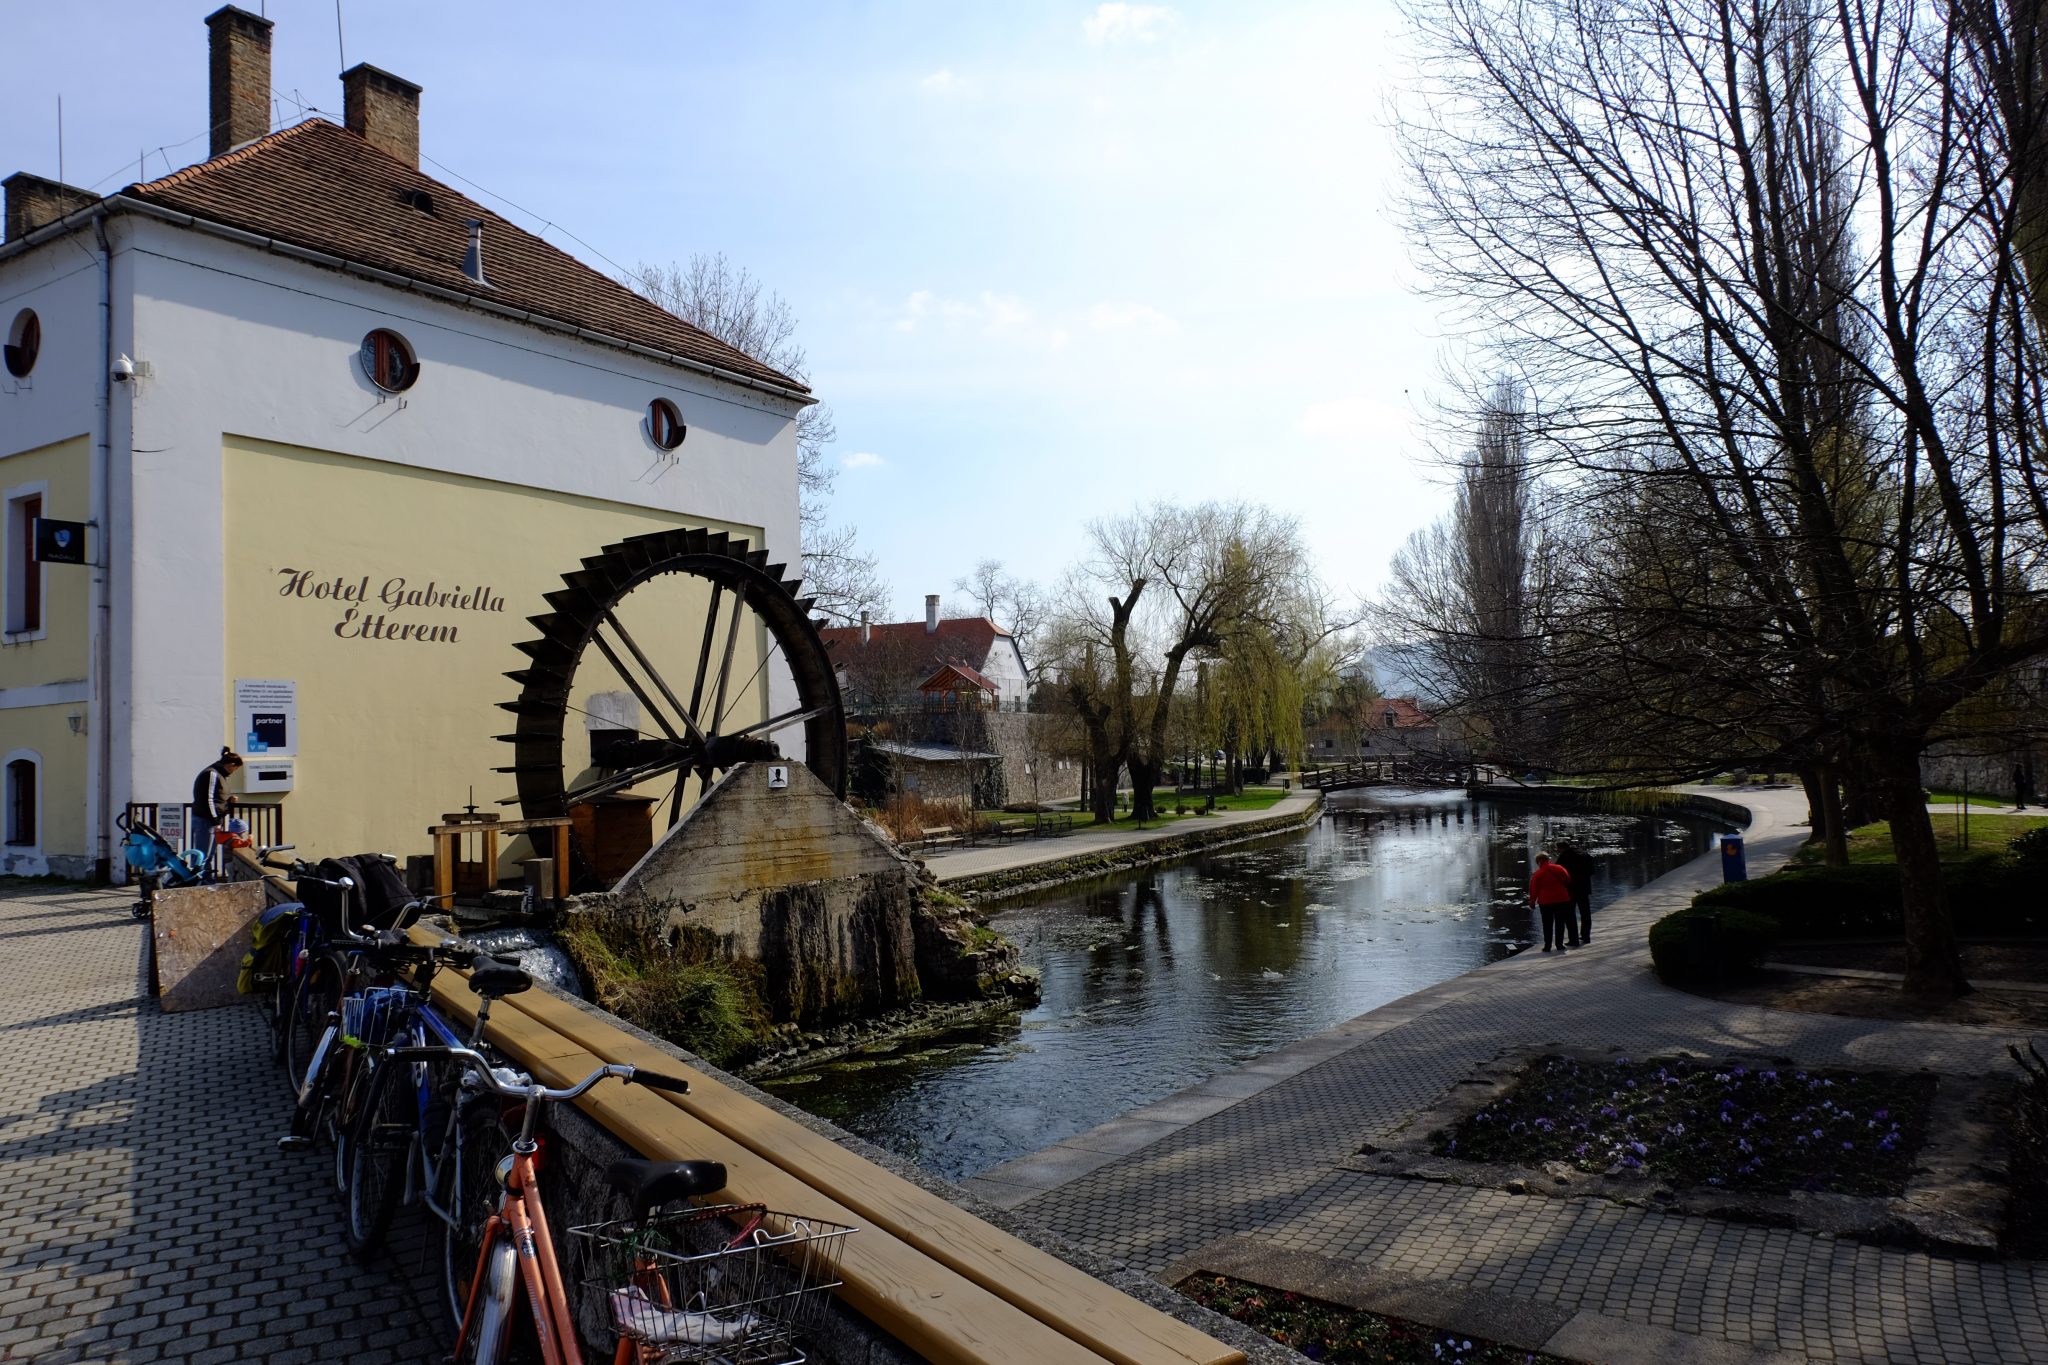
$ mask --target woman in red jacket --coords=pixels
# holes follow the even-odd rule
[[[1529,894],[1540,912],[1544,933],[1544,952],[1565,947],[1568,931],[1571,947],[1579,946],[1573,907],[1573,891],[1569,874],[1551,859],[1548,853],[1538,852],[1529,884]]]

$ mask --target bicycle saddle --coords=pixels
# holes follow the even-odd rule
[[[728,1172],[722,1163],[704,1160],[662,1161],[639,1159],[621,1159],[610,1164],[605,1171],[606,1183],[626,1198],[636,1218],[643,1218],[654,1208],[667,1203],[715,1193],[725,1187]]]
[[[528,990],[533,980],[528,973],[515,965],[492,959],[480,960],[469,979],[469,985],[478,996],[493,1000]]]

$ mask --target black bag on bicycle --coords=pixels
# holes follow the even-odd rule
[[[354,883],[346,902],[351,929],[387,929],[399,927],[403,909],[412,898],[392,860],[380,854],[367,853],[323,859],[317,870],[320,876],[334,881],[345,877]],[[332,888],[321,887],[326,894],[318,905],[323,924],[332,928],[343,908],[342,893]],[[330,899],[336,920],[328,919]],[[307,904],[316,905],[314,897],[307,896]]]

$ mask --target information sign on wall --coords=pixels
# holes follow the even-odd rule
[[[236,679],[234,685],[235,739],[246,756],[264,755],[289,756],[296,754],[297,730],[297,696],[295,680],[266,680]]]

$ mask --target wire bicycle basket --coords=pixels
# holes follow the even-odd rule
[[[389,1042],[394,1030],[406,1017],[417,1001],[416,993],[406,986],[368,987],[342,999],[342,1035],[367,1047],[379,1047]]]
[[[716,1205],[571,1228],[587,1252],[582,1282],[587,1304],[624,1340],[635,1342],[639,1365],[795,1365],[807,1359],[796,1341],[824,1317],[832,1290],[840,1284],[838,1271],[844,1240],[855,1229],[842,1224],[771,1211],[760,1205]]]

